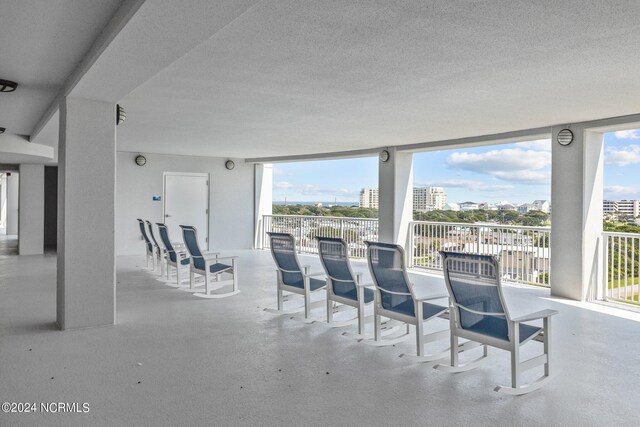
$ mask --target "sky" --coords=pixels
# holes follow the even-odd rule
[[[551,140],[537,140],[535,141],[451,150],[418,153],[414,154],[414,187],[433,186],[444,187],[449,202],[462,202],[466,201],[498,203],[504,201],[523,203],[539,199],[550,200],[551,156]],[[315,202],[357,202],[360,189],[366,187],[377,188],[377,157],[274,164],[273,200]],[[605,144],[604,197],[611,200],[640,199],[640,130],[626,130],[605,134]]]

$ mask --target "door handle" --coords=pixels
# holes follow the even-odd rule
[[[171,217],[171,215],[169,214],[165,214],[165,217]]]

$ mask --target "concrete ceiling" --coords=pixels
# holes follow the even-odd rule
[[[7,128],[7,132],[24,135],[30,135],[34,126],[51,103],[69,75],[82,59],[108,20],[121,5],[122,0],[9,0],[2,2],[0,12],[0,78],[16,81],[20,86],[16,92],[0,95],[0,126]]]
[[[640,32],[638,28],[640,1],[422,1],[324,1],[274,0],[259,3],[122,99],[127,111],[127,123],[119,129],[119,150],[239,157],[277,156],[359,149],[488,134],[629,114],[640,113]]]
[[[482,135],[639,113],[640,33],[637,29],[640,1],[539,1],[457,0],[426,1],[192,0],[155,2],[136,0],[14,0],[4,3],[0,16],[0,76],[22,83],[17,93],[0,95],[0,124],[13,134],[38,135],[37,142],[55,145],[58,124],[53,110],[43,114],[74,70],[81,70],[67,94],[124,104],[128,121],[118,128],[118,150],[248,158],[309,154],[381,147]],[[101,48],[93,43],[103,37]]]

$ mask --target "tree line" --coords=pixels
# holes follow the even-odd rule
[[[495,211],[485,210],[453,211],[435,210],[430,212],[414,211],[413,218],[416,221],[449,222],[471,223],[482,222],[492,222],[509,225],[531,226],[543,226],[550,225],[550,215],[540,211],[531,211],[527,213],[520,213],[516,211]],[[298,205],[273,205],[273,215],[280,215],[328,216],[359,218],[378,218],[378,209],[342,206],[313,206],[296,204]]]

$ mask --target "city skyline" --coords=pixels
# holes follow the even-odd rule
[[[414,187],[443,187],[450,202],[463,202],[467,201],[497,203],[507,200],[512,203],[526,203],[536,199],[551,200],[550,190],[551,168],[551,140],[537,140],[525,142],[479,147],[418,153],[414,154]],[[273,201],[325,202],[333,201],[358,203],[361,188],[378,188],[377,157],[274,164]],[[640,199],[640,167],[640,131],[635,129],[608,133],[604,136],[604,198],[609,200]]]

